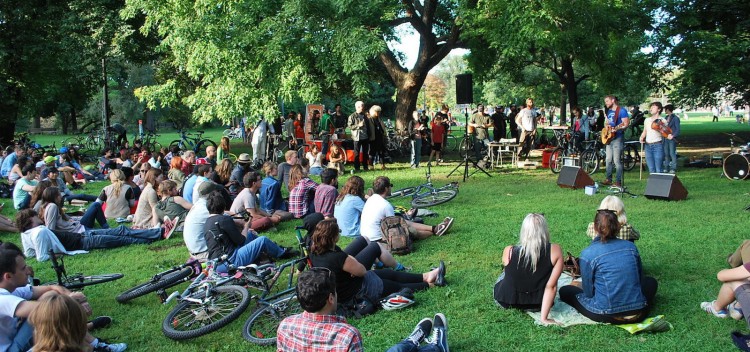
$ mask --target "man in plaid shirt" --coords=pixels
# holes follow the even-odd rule
[[[282,352],[291,351],[328,352],[363,351],[361,334],[356,328],[348,324],[345,318],[336,315],[337,301],[335,274],[326,268],[312,268],[300,274],[296,290],[298,300],[304,312],[284,319],[279,326],[277,333],[277,351]]]

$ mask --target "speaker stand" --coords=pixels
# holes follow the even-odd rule
[[[473,176],[476,172],[480,171],[489,177],[492,177],[487,171],[477,164],[477,161],[475,161],[469,156],[470,150],[469,152],[468,147],[464,154],[464,157],[461,163],[460,163],[446,176],[449,177],[456,171],[463,166],[464,167],[463,178],[463,182],[466,182],[467,177]],[[465,132],[462,140],[466,140],[469,138],[468,129],[468,108],[465,108]],[[476,169],[469,175],[469,168],[470,163]]]
[[[636,198],[639,196],[635,194],[628,191],[625,182],[625,171],[623,168],[623,173],[621,187],[616,187],[614,186],[610,187],[610,190],[614,189],[613,195],[614,194],[618,194],[620,198],[623,198],[623,194],[627,194],[628,195],[632,198]]]

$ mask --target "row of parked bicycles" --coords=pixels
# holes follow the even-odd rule
[[[582,135],[577,135],[565,130],[553,130],[554,137],[549,140],[553,141],[553,149],[549,157],[549,164],[550,170],[554,173],[559,173],[564,165],[566,158],[578,159],[578,163],[584,171],[590,174],[594,174],[603,166],[606,159],[605,146],[602,142],[600,136],[600,132],[591,132],[589,140],[583,140]],[[629,171],[641,162],[641,156],[639,152],[640,144],[638,140],[624,142],[624,149],[621,158],[623,169]]]

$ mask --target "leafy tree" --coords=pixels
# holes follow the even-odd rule
[[[407,121],[429,70],[439,63],[452,49],[464,45],[460,40],[462,26],[458,20],[459,4],[456,0],[348,1],[323,0],[319,1],[251,0],[240,2],[208,2],[144,0],[128,0],[125,15],[130,17],[145,13],[146,21],[141,30],[147,33],[155,29],[162,40],[162,50],[169,53],[173,66],[198,83],[192,91],[184,91],[175,79],[168,79],[158,85],[142,87],[137,92],[151,107],[181,102],[194,110],[194,115],[200,120],[221,119],[227,121],[238,115],[278,114],[277,101],[318,101],[323,97],[348,92],[360,99],[367,100],[372,82],[382,82],[386,76],[397,89],[396,115],[400,121]],[[396,39],[402,25],[420,35],[419,54],[414,68],[408,69],[399,62],[402,54],[388,49],[387,43]]]
[[[746,1],[701,0],[679,1],[666,1],[663,9],[664,19],[663,24],[654,35],[661,40],[655,49],[669,54],[670,68],[680,68],[672,83],[674,87],[669,97],[679,104],[698,105],[708,106],[717,104],[721,94],[732,99],[735,106],[750,104],[750,34],[750,22],[746,19],[750,11],[750,3]]]

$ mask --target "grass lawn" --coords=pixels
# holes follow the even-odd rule
[[[557,188],[556,176],[547,170],[491,172],[492,178],[478,174],[461,183],[459,195],[451,202],[432,208],[442,216],[455,216],[456,221],[449,235],[417,242],[414,253],[398,259],[418,273],[427,270],[441,259],[446,261],[449,286],[417,293],[417,305],[398,311],[382,312],[351,322],[362,331],[366,350],[382,351],[406,336],[420,319],[442,311],[449,318],[449,343],[454,351],[554,350],[610,351],[720,351],[734,349],[728,334],[733,330],[747,331],[744,322],[715,318],[699,310],[699,302],[714,299],[719,287],[715,273],[726,267],[725,259],[747,235],[749,213],[742,210],[750,201],[748,183],[720,178],[720,169],[679,169],[679,177],[689,192],[688,200],[680,202],[655,201],[641,197],[624,199],[630,223],[642,234],[637,244],[644,262],[644,272],[658,279],[659,287],[652,315],[663,314],[675,326],[671,332],[633,336],[614,326],[594,325],[565,328],[536,326],[530,317],[519,311],[498,309],[492,301],[492,285],[502,269],[500,257],[504,246],[515,243],[522,219],[528,212],[544,212],[549,223],[552,241],[561,244],[564,251],[578,254],[590,242],[584,232],[604,194],[585,196],[582,191]],[[242,339],[240,330],[251,309],[230,325],[212,334],[184,342],[175,342],[164,337],[160,331],[162,320],[175,304],[164,306],[152,294],[121,305],[113,299],[120,292],[151,277],[154,273],[186,260],[188,256],[180,233],[166,241],[90,253],[66,258],[67,270],[94,273],[123,272],[123,280],[85,288],[96,314],[113,315],[114,325],[95,334],[109,340],[128,343],[132,351],[270,351],[274,349],[257,347]],[[714,124],[709,119],[692,117],[684,125],[685,135],[715,135],[717,145],[724,145],[724,136],[717,133],[740,130],[740,126],[725,118]],[[369,185],[380,173],[389,176],[396,188],[423,183],[425,169],[411,170],[406,163],[396,163],[387,170],[360,174]],[[270,238],[286,246],[294,244],[293,228],[298,222],[279,225],[279,231],[266,233]],[[647,180],[639,180],[637,171],[626,172],[625,180],[631,192],[643,194]],[[446,166],[433,168],[433,180],[437,185],[461,179],[455,175],[449,179],[444,176],[455,166],[454,162]],[[29,262],[43,281],[53,278],[49,263]],[[17,234],[0,234],[0,240],[21,244]],[[106,183],[86,185],[86,193],[96,194]],[[4,215],[12,216],[13,212],[7,200]],[[604,178],[601,171],[593,176],[598,182]],[[439,218],[430,218],[426,223],[435,224]],[[233,147],[234,154],[247,150]],[[222,130],[212,130],[210,135],[218,135]],[[397,204],[406,205],[403,198]]]

